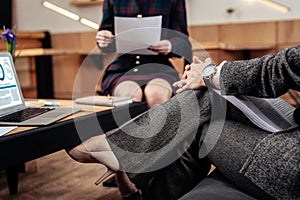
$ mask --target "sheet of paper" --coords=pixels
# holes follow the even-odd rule
[[[5,127],[0,127],[0,136],[1,136],[7,133],[16,128],[18,127],[16,126],[9,126]]]
[[[152,17],[144,17],[140,18],[134,17],[115,17],[115,28],[116,46],[117,52],[122,53],[138,54],[153,55],[158,54],[155,52],[147,49],[150,45],[156,42],[160,41],[161,36],[162,16],[154,16]]]

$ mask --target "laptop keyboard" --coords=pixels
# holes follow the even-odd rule
[[[53,110],[55,108],[27,108],[25,109],[11,114],[1,117],[0,116],[0,121],[3,122],[21,122],[34,117],[40,115],[49,111]]]

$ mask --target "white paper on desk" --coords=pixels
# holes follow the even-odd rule
[[[155,55],[158,53],[147,49],[151,44],[155,43],[160,41],[161,36],[162,16],[154,16],[152,17],[144,17],[140,18],[134,17],[115,17],[115,26],[116,48],[118,53],[142,54],[147,55]]]
[[[0,136],[1,136],[11,131],[12,130],[17,128],[17,126],[10,126],[6,127],[0,127]]]

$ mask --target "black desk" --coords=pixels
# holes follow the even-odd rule
[[[131,118],[145,111],[147,107],[145,103],[132,103],[129,107],[125,106],[93,113],[73,119],[63,121],[47,126],[39,127],[9,135],[0,137],[0,169],[6,169],[6,173],[9,187],[10,194],[16,194],[18,185],[18,172],[19,166],[23,163],[55,152],[70,147],[80,144],[84,140],[88,138],[110,130],[117,127],[121,123],[128,121],[128,113],[130,114]],[[79,136],[77,131],[78,127],[84,128],[86,134]],[[95,115],[99,122],[98,126],[95,123]],[[118,122],[114,121],[116,114],[118,117]]]

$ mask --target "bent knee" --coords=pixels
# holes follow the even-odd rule
[[[136,82],[132,81],[126,81],[119,83],[115,88],[112,95],[117,96],[121,96],[134,98],[134,101],[141,101],[143,96],[143,94],[142,90],[138,84]]]
[[[147,103],[150,108],[156,105],[162,104],[170,99],[172,95],[172,88],[170,84],[166,81],[162,79],[155,79],[151,81],[150,81],[145,88],[144,93]]]

